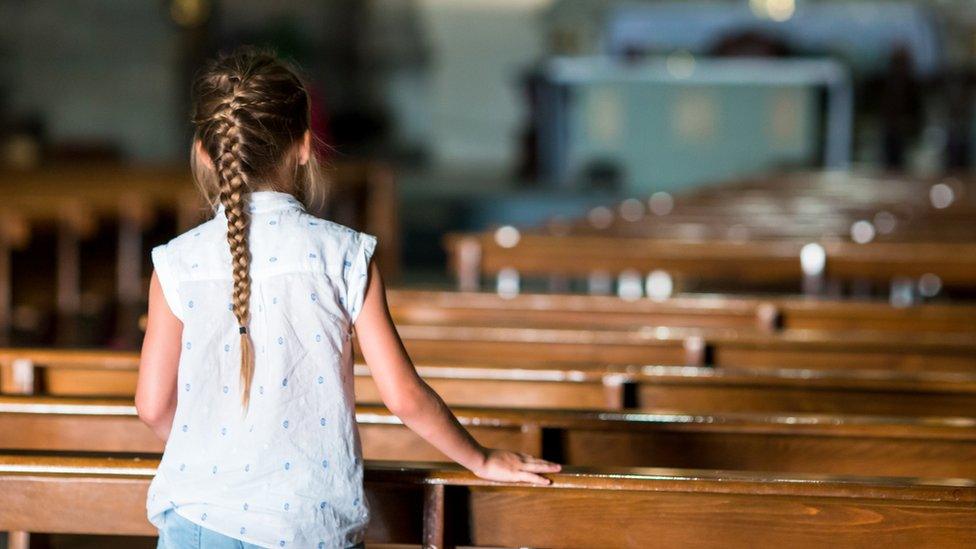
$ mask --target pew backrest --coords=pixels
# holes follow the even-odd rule
[[[671,546],[750,547],[758,542],[802,548],[823,546],[826,542],[839,546],[938,547],[969,547],[976,543],[976,489],[972,481],[741,473],[679,469],[571,469],[552,476],[553,484],[544,488],[486,482],[454,467],[408,463],[366,463],[365,482],[373,517],[366,537],[369,543],[406,543],[442,546],[643,547],[653,542]],[[157,462],[148,460],[2,454],[0,458],[0,509],[13,511],[0,513],[0,530],[27,532],[62,532],[88,534],[155,535],[145,516],[145,495]]]

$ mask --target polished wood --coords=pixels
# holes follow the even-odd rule
[[[976,542],[976,489],[971,481],[740,473],[678,469],[571,469],[552,475],[553,485],[546,487],[496,484],[482,480],[453,466],[366,462],[365,482],[373,514],[366,540],[371,543],[420,543],[424,537],[422,522],[429,512],[424,507],[426,486],[441,486],[458,504],[443,507],[441,523],[461,526],[446,532],[445,546],[589,548],[603,547],[690,546],[714,548],[769,546],[820,547],[826,545],[848,547],[969,547]],[[0,510],[0,530],[102,534],[155,535],[145,516],[146,492],[157,462],[149,459],[101,458],[0,454]]]
[[[859,369],[936,372],[941,371],[976,372],[976,339],[967,334],[922,334],[909,338],[894,334],[849,332],[829,333],[812,330],[796,330],[780,334],[759,332],[745,333],[735,330],[658,327],[632,331],[548,329],[540,328],[399,325],[397,329],[412,357],[419,361],[456,360],[459,356],[471,361],[504,361],[512,365],[549,361],[564,364],[621,364],[708,365],[720,367],[781,367],[811,369],[846,369],[855,365]]]
[[[663,411],[642,413],[634,412],[457,408],[452,409],[459,420],[483,445],[539,455],[555,461],[575,465],[652,466],[815,473],[976,478],[976,420],[968,418],[905,418],[795,414],[693,414]],[[10,433],[0,441],[0,450],[86,451],[159,453],[164,447],[139,420],[129,400],[84,400],[47,397],[0,397],[0,431]],[[380,406],[358,405],[355,413],[366,459],[405,459],[417,461],[449,461],[446,457],[406,427],[388,411]]]
[[[502,362],[515,366],[544,362],[566,366],[625,364],[706,365],[721,367],[763,367],[805,369],[861,369],[930,372],[976,372],[976,340],[966,334],[920,334],[912,338],[901,337],[896,334],[848,332],[838,333],[813,330],[796,330],[780,334],[759,332],[745,333],[736,330],[657,327],[631,331],[609,330],[584,330],[450,326],[400,325],[398,330],[413,358],[422,363],[444,361],[458,362],[457,357],[476,362]],[[19,349],[0,350],[0,364],[24,351]],[[689,353],[689,342],[704,345],[705,353]],[[689,360],[689,356],[703,358],[705,362],[698,364]],[[57,352],[45,353],[41,351],[42,356],[54,358]],[[130,356],[120,353],[109,357]]]
[[[839,293],[842,283],[883,289],[890,284],[914,284],[920,277],[936,275],[945,287],[970,291],[976,286],[976,199],[976,183],[972,180],[923,181],[879,175],[828,173],[777,174],[698,188],[677,194],[657,193],[646,201],[632,197],[618,204],[594,208],[585,218],[574,220],[553,219],[546,227],[510,229],[502,239],[492,231],[448,235],[444,243],[461,289],[478,289],[482,275],[493,276],[512,269],[524,277],[584,278],[596,273],[607,278],[633,270],[639,277],[656,270],[667,271],[679,286],[751,288],[782,292]],[[800,262],[800,249],[811,242],[819,244],[827,257],[824,266],[804,275]],[[858,243],[852,235],[856,223],[869,231],[868,242]]]
[[[618,368],[586,370],[542,366],[526,369],[495,365],[449,364],[437,365],[420,364],[416,367],[419,374],[450,405],[534,408],[616,409],[635,406],[626,401],[626,385],[635,381],[633,376]],[[356,401],[367,403],[381,402],[381,396],[367,366],[356,364]]]
[[[584,277],[595,271],[605,271],[615,275],[631,269],[644,274],[659,269],[689,278],[733,280],[757,284],[786,284],[800,281],[804,274],[801,270],[800,252],[806,241],[711,241],[630,239],[607,236],[557,236],[523,233],[516,245],[507,248],[498,244],[493,233],[481,234],[449,234],[444,240],[456,272],[460,270],[456,250],[475,241],[480,249],[480,274],[495,275],[503,269],[514,269],[524,276],[558,275]],[[849,279],[869,280],[886,284],[896,277],[917,278],[929,273],[937,274],[945,285],[971,287],[976,283],[976,243],[906,242],[876,242],[865,245],[848,242],[822,242],[826,252],[828,276]]]
[[[703,412],[785,412],[871,414],[906,416],[969,416],[976,407],[976,375],[963,373],[942,373],[875,371],[836,369],[830,370],[637,366],[561,365],[546,363],[517,368],[504,365],[455,363],[419,363],[417,372],[451,405],[532,408],[616,409],[670,409]],[[40,349],[0,349],[0,393],[63,396],[134,396],[139,356],[131,352]],[[357,402],[380,403],[381,396],[366,366],[358,363],[355,367]]]
[[[907,374],[879,371],[821,371],[778,369],[742,369],[652,366],[632,368],[609,367],[602,371],[552,368],[522,369],[457,364],[444,366],[424,365],[417,368],[427,383],[450,404],[469,406],[505,406],[529,408],[622,409],[667,409],[703,412],[781,412],[870,414],[912,416],[967,416],[976,408],[976,377],[969,374]],[[380,402],[380,395],[365,366],[357,366],[356,392],[359,402]]]
[[[633,384],[635,408],[659,408],[708,411],[870,414],[909,416],[967,416],[976,408],[976,378],[968,374],[906,374],[878,371],[834,371],[652,367],[640,368],[627,382]]]
[[[134,394],[138,368],[138,355],[129,351],[111,351],[97,350],[70,352],[53,349],[35,349],[28,352],[8,348],[0,350],[0,392],[18,394],[44,393],[82,395],[86,394],[126,396]]]
[[[581,329],[638,329],[658,326],[783,331],[793,330],[908,332],[953,332],[976,333],[976,306],[960,303],[933,303],[904,307],[893,307],[886,302],[854,301],[774,297],[755,297],[731,295],[684,295],[661,301],[647,299],[626,300],[613,296],[558,294],[523,294],[505,297],[490,292],[457,292],[391,289],[386,292],[392,315],[398,323],[409,324],[484,326],[514,325],[518,326]]]

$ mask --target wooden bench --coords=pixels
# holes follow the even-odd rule
[[[18,287],[18,301],[40,311],[53,310],[52,318],[58,318],[58,341],[78,344],[77,321],[82,309],[83,286],[118,308],[118,340],[131,344],[138,341],[137,319],[145,305],[148,257],[146,247],[165,235],[186,230],[208,217],[208,208],[193,184],[188,168],[176,166],[148,167],[112,165],[89,165],[81,166],[57,166],[31,171],[0,170],[0,344],[6,344],[12,336],[14,299],[12,292],[14,274],[24,275],[11,260],[14,250],[29,250],[32,234],[49,232],[55,252],[50,265],[35,269],[37,277]],[[324,216],[379,236],[378,256],[386,278],[393,281],[398,274],[399,244],[394,177],[388,167],[374,163],[341,163],[328,171],[332,184],[331,198],[324,207],[309,211]],[[93,253],[92,242],[110,250],[108,254],[99,249],[98,260],[85,262],[82,255]],[[112,232],[99,232],[99,226],[108,227]],[[159,225],[176,229],[165,228],[160,236]],[[160,224],[160,218],[174,223]]]
[[[850,177],[840,186],[803,184],[800,179],[810,174],[780,174],[751,182],[725,183],[684,192],[674,196],[660,194],[646,206],[635,199],[625,200],[615,207],[596,208],[592,217],[571,224],[567,231],[573,235],[593,234],[663,238],[690,234],[709,238],[748,239],[789,239],[850,238],[851,225],[862,220],[880,225],[874,238],[884,241],[973,241],[976,235],[972,222],[976,217],[976,207],[970,193],[976,189],[972,181],[896,181],[891,177],[880,178]]]
[[[731,548],[764,546],[821,547],[827,545],[840,547],[943,548],[972,547],[976,542],[976,489],[972,481],[762,474],[682,469],[566,469],[547,487],[493,484],[450,466],[367,462],[365,481],[372,513],[367,542],[423,544],[432,547],[645,547],[652,545],[675,547]],[[16,532],[11,549],[21,549],[29,531],[152,536],[156,533],[145,517],[146,492],[157,462],[151,459],[71,457],[52,455],[2,455],[0,460],[0,530]]]
[[[808,174],[779,174],[704,187],[678,194],[657,193],[646,200],[630,198],[618,204],[593,208],[583,219],[551,221],[546,227],[518,230],[512,227],[478,233],[448,235],[444,242],[461,289],[478,289],[482,276],[504,275],[508,294],[518,290],[518,277],[547,277],[556,282],[566,278],[609,277],[631,272],[641,277],[653,271],[665,271],[680,285],[687,283],[701,287],[734,287],[817,294],[835,286],[826,282],[899,286],[899,291],[925,277],[937,276],[941,286],[971,292],[976,286],[976,231],[973,224],[976,219],[976,184],[971,180],[922,181],[837,173]],[[822,258],[801,269],[801,249],[814,244]]]
[[[910,307],[893,307],[887,303],[875,302],[725,295],[685,295],[658,302],[648,299],[633,301],[611,296],[559,294],[523,294],[505,297],[489,292],[457,292],[392,289],[386,292],[392,315],[398,323],[409,324],[488,326],[498,325],[582,329],[636,329],[659,326],[778,331],[802,330],[847,331],[852,330],[908,333],[929,332],[976,333],[976,306],[960,303],[923,304]]]
[[[660,240],[603,236],[556,236],[523,232],[515,244],[499,243],[494,233],[480,234],[451,234],[444,238],[452,268],[459,278],[459,288],[466,290],[478,289],[482,275],[494,276],[508,268],[524,277],[544,277],[553,275],[585,279],[594,273],[605,273],[614,276],[631,270],[641,276],[654,271],[663,271],[675,276],[710,281],[729,280],[752,287],[780,287],[792,285],[798,290],[807,273],[801,269],[800,253],[808,241],[734,241]],[[845,280],[866,280],[886,285],[899,278],[915,280],[926,274],[936,274],[944,286],[971,289],[976,285],[976,243],[880,242],[861,244],[850,242],[818,242],[826,257],[825,267],[812,274],[821,278],[832,277]]]
[[[976,376],[969,374],[909,374],[879,371],[829,371],[648,366],[644,367],[610,367],[597,371],[555,367],[522,369],[501,366],[421,365],[418,370],[429,385],[451,405],[468,406],[505,406],[525,408],[558,408],[636,410],[668,409],[695,412],[780,412],[916,416],[969,416],[976,410]],[[359,402],[380,402],[380,395],[365,365],[356,365],[356,395]]]
[[[458,418],[482,444],[539,455],[554,461],[574,465],[675,467],[810,473],[976,478],[976,420],[967,418],[898,418],[836,415],[692,414],[666,411],[613,413],[563,410],[527,410],[476,408],[453,408]],[[22,450],[151,453],[162,452],[163,445],[139,420],[130,400],[92,400],[45,397],[0,397],[0,432],[8,433],[0,442],[0,450]],[[418,461],[447,461],[446,457],[417,436],[382,406],[358,405],[355,413],[366,459],[396,459]]]
[[[544,365],[528,368],[515,368],[502,365],[419,364],[418,372],[449,404],[472,406],[507,406],[521,408],[628,409],[676,409],[698,412],[786,412],[872,414],[907,416],[968,416],[976,407],[976,376],[971,374],[905,373],[884,371],[773,369],[741,369],[667,366],[562,368]],[[8,349],[0,351],[0,393],[63,396],[134,396],[139,356],[131,352]],[[379,393],[366,365],[355,365],[357,401],[367,403],[381,402]]]
[[[572,224],[567,230],[573,234],[597,233],[651,237],[671,229],[696,228],[698,233],[716,230],[710,236],[721,236],[720,229],[736,229],[728,236],[748,239],[829,236],[848,238],[851,224],[859,220],[868,220],[878,225],[876,239],[897,241],[925,241],[972,240],[976,235],[970,222],[976,218],[975,179],[920,180],[894,177],[890,174],[854,174],[797,172],[778,173],[696,188],[673,195],[660,193],[645,205],[632,198],[613,206],[603,206],[609,211]]]
[[[733,330],[657,327],[631,331],[550,329],[536,328],[404,325],[396,327],[411,357],[421,362],[452,361],[456,360],[504,362],[513,366],[544,362],[576,365],[587,364],[649,364],[730,367],[764,367],[808,369],[861,369],[934,372],[943,371],[976,373],[976,339],[967,334],[922,334],[909,338],[896,334],[846,332],[828,333],[810,330],[778,334],[764,333],[744,333]]]

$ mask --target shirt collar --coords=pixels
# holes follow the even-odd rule
[[[289,193],[274,191],[255,191],[249,194],[249,213],[262,213],[281,210],[292,209],[304,211],[304,207],[299,200]],[[225,208],[219,201],[214,211],[218,214],[222,214]]]

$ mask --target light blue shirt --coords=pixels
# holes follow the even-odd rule
[[[282,192],[253,192],[250,202],[251,298],[249,331],[255,348],[255,370],[247,415],[241,405],[239,329],[231,308],[232,278],[223,207],[211,220],[152,250],[154,267],[168,305],[183,324],[176,416],[159,468],[148,490],[147,507],[148,519],[159,528],[161,514],[168,509],[201,526],[262,547],[348,547],[361,541],[369,515],[363,492],[361,450],[355,423],[351,330],[363,303],[369,263],[377,242],[374,237],[309,215],[295,198]]]

